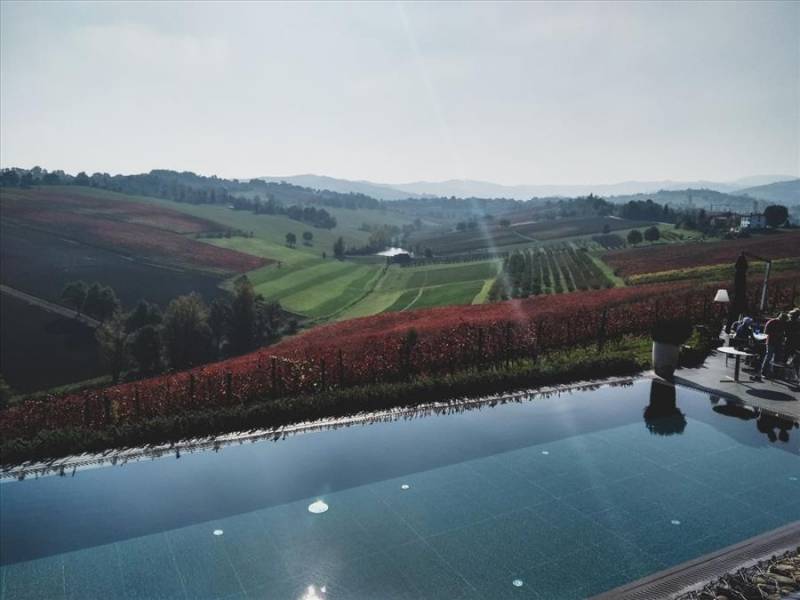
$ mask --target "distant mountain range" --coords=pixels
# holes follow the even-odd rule
[[[788,175],[770,175],[746,177],[728,182],[700,181],[631,181],[612,184],[582,185],[506,185],[474,180],[450,180],[438,182],[418,182],[394,184],[377,183],[368,181],[354,181],[310,174],[281,177],[259,177],[266,181],[285,182],[309,188],[347,193],[359,193],[383,200],[392,200],[430,196],[436,197],[508,198],[526,200],[536,197],[547,197],[562,196],[566,197],[583,196],[592,193],[605,197],[655,193],[661,190],[709,189],[717,192],[743,194],[767,201],[778,201],[788,193],[790,197],[800,181],[795,177]]]

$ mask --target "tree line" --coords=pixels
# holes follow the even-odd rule
[[[96,331],[100,359],[116,384],[124,372],[141,376],[156,374],[168,369],[182,370],[226,357],[245,353],[277,340],[285,333],[295,333],[297,321],[288,317],[277,302],[267,302],[255,289],[246,275],[235,280],[233,295],[217,298],[209,304],[196,292],[173,299],[163,312],[157,304],[142,300],[130,311],[123,311],[115,294],[110,287],[78,281],[69,282],[63,290],[62,299],[76,310],[76,315],[87,314],[102,322]]]
[[[8,168],[0,171],[0,186],[26,188],[38,185],[73,185],[93,187],[127,194],[149,196],[190,204],[219,204],[263,214],[278,214],[317,227],[330,229],[336,226],[336,219],[326,209],[310,206],[314,204],[350,208],[377,208],[381,205],[377,200],[366,197],[346,195],[333,192],[321,192],[287,184],[279,184],[255,179],[248,182],[201,176],[188,172],[181,173],[167,170],[153,170],[145,174],[112,176],[106,173],[96,173],[89,175],[83,171],[74,176],[68,174],[61,170],[49,172],[39,167],[31,169]]]

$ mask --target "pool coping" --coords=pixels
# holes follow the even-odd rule
[[[178,442],[155,445],[113,449],[102,452],[68,456],[48,461],[28,462],[5,469],[0,469],[0,481],[14,479],[55,475],[64,475],[67,470],[73,471],[148,459],[154,460],[168,455],[222,448],[226,446],[270,439],[274,441],[296,434],[333,429],[345,426],[391,421],[411,416],[441,414],[451,411],[495,403],[517,402],[528,396],[541,396],[548,397],[562,393],[605,386],[630,385],[639,380],[646,380],[656,377],[651,370],[632,375],[593,380],[585,380],[472,398],[456,398],[445,401],[346,416],[302,422],[271,429],[263,429],[186,439]]]
[[[800,521],[796,521],[779,528],[664,570],[598,595],[593,596],[591,600],[648,600],[654,598],[673,598],[698,589],[726,574],[744,567],[748,567],[774,555],[800,547]]]

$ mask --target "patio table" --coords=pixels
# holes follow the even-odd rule
[[[718,347],[716,351],[735,357],[734,378],[727,377],[726,379],[722,379],[721,382],[739,382],[740,366],[740,361],[742,357],[755,356],[751,353],[745,352],[729,346]]]

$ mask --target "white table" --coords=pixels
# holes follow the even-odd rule
[[[727,382],[731,381],[735,382],[739,382],[740,366],[740,361],[742,357],[754,356],[753,354],[739,350],[735,348],[727,346],[717,348],[717,351],[735,357],[735,372],[734,377],[721,380],[723,382]]]

